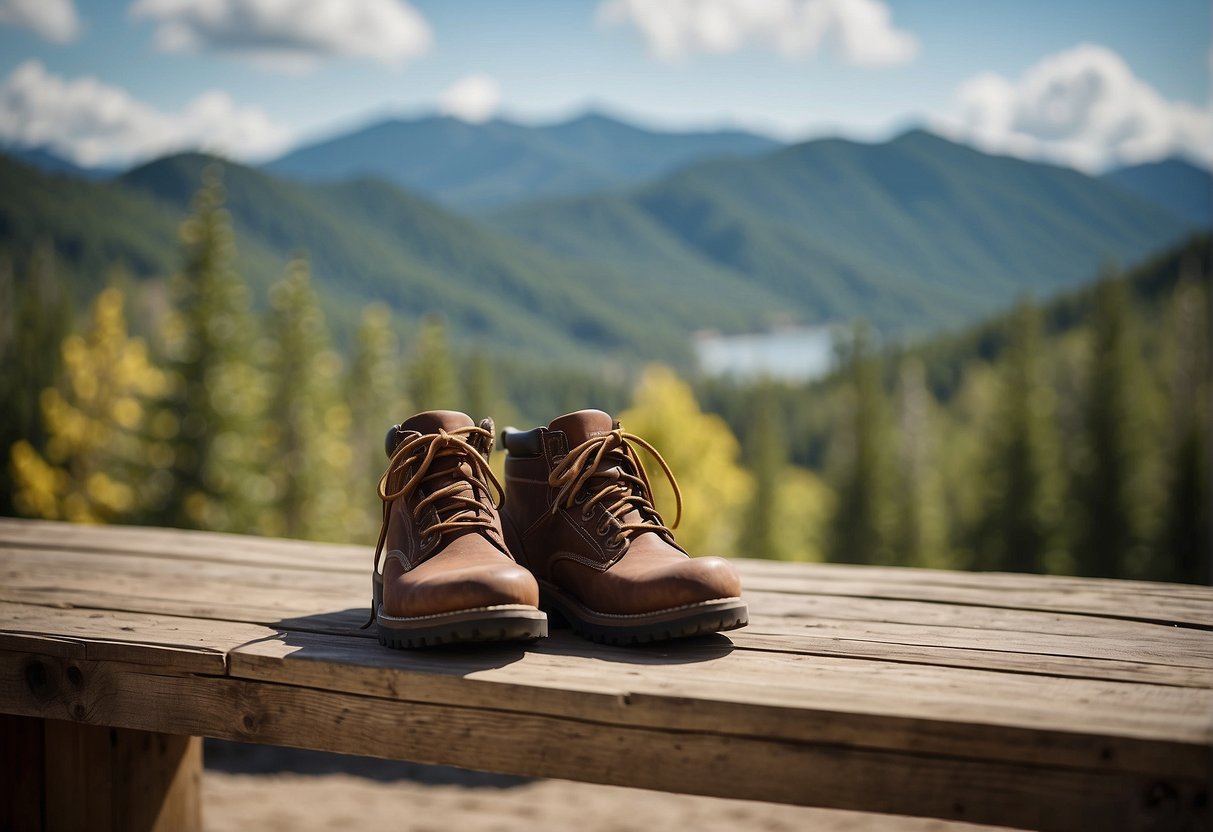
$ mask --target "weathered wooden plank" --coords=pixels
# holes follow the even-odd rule
[[[244,610],[255,607],[298,612],[361,604],[368,580],[365,575],[288,572],[268,567],[211,564],[193,561],[151,561],[140,556],[112,554],[95,561],[76,553],[7,548],[0,545],[0,572],[6,579],[0,590],[10,600],[33,600],[41,604],[53,595],[71,593],[65,602],[90,607],[79,600],[83,593],[96,592],[102,604],[115,595],[189,600],[196,608],[201,601],[217,608],[217,617],[235,618],[224,610]],[[1203,660],[1194,666],[1209,666],[1211,638],[1204,632],[1058,612],[972,607],[914,600],[782,594],[757,590],[746,593],[755,611],[802,619],[838,618],[939,625],[950,624],[974,631],[1006,630],[1028,635],[1043,633],[1072,636],[1131,636],[1132,643],[1148,650],[1158,663],[1166,663],[1167,648],[1179,648],[1184,656]],[[18,590],[28,591],[24,597],[15,597]],[[241,587],[239,594],[231,591],[232,585]]]
[[[930,664],[980,667],[1040,674],[1144,681],[1199,686],[1209,684],[1210,674],[1192,672],[1191,668],[1213,669],[1212,639],[1203,631],[1079,616],[950,606],[930,603],[751,593],[752,625],[734,639],[740,645],[818,654],[849,655],[894,661],[919,661]],[[107,556],[93,569],[81,568],[79,554],[0,549],[0,567],[9,578],[0,589],[0,599],[30,603],[72,603],[96,607],[192,617],[248,621],[285,628],[337,633],[352,631],[365,620],[356,594],[362,576],[318,576],[257,567],[238,568],[193,562],[185,564],[150,562],[135,556]]]
[[[943,572],[928,570],[896,570],[864,565],[847,575],[829,574],[839,566],[815,565],[809,569],[779,572],[753,570],[750,561],[742,565],[742,580],[749,591],[842,595],[846,597],[921,600],[943,604],[962,604],[995,608],[1052,611],[1207,628],[1213,628],[1213,588],[1153,583],[1102,581],[1086,579],[1059,579],[1062,585],[1054,587],[1046,583],[1058,576],[1005,575],[994,572]],[[924,572],[920,580],[903,572]]]
[[[1145,594],[1171,598],[1180,597],[1195,600],[1206,600],[1213,596],[1213,588],[1204,585],[1166,583],[1160,582],[1026,573],[958,571],[912,567],[822,563],[800,563],[753,559],[737,559],[737,563],[745,575],[756,580],[774,578],[853,581],[859,576],[888,586],[915,585],[985,590],[991,588],[1067,595],[1088,590],[1117,593],[1129,596]]]
[[[246,625],[171,618],[207,651],[231,650],[227,658],[233,676],[429,701],[583,715],[591,694],[602,696],[611,708],[620,698],[652,697],[650,721],[666,725],[695,702],[695,715],[709,726],[721,720],[741,731],[753,730],[736,713],[747,708],[778,709],[764,716],[766,730],[776,733],[801,724],[809,732],[821,732],[813,720],[801,720],[806,709],[824,714],[832,730],[845,723],[837,714],[860,714],[862,726],[846,728],[851,737],[874,731],[878,741],[887,729],[870,721],[873,716],[954,724],[952,732],[933,726],[928,733],[945,744],[933,746],[939,753],[955,753],[957,741],[970,749],[987,745],[985,753],[1035,759],[1041,730],[1088,734],[1071,748],[1073,764],[1115,757],[1116,763],[1152,770],[1184,759],[1183,753],[1170,746],[1142,748],[1135,741],[1119,747],[1119,740],[1144,738],[1174,742],[1213,740],[1213,728],[1205,714],[1213,708],[1213,695],[1206,691],[1090,683],[1046,686],[1031,677],[811,656],[800,657],[731,651],[725,639],[698,645],[675,645],[663,652],[626,650],[589,645],[564,632],[530,649],[480,654],[396,653],[362,638],[314,636]],[[150,664],[163,674],[189,668],[178,660],[157,665],[165,650],[159,645],[142,645],[139,639],[160,637],[160,618],[126,615],[126,645],[102,645],[106,658]],[[59,627],[86,638],[89,626],[109,632],[106,618],[86,617],[81,611],[46,611],[45,629]],[[1030,728],[1027,741],[988,728]],[[40,651],[44,636],[30,635],[22,648],[27,651]],[[1044,744],[1051,749],[1067,745],[1053,737]],[[627,711],[639,718],[642,708]]]
[[[162,672],[223,672],[222,666],[192,665],[179,659],[164,661],[163,626],[175,626],[191,650],[212,657],[229,650],[230,673],[244,677],[455,704],[509,702],[508,708],[536,708],[579,716],[585,694],[603,695],[613,704],[619,697],[657,696],[668,711],[679,711],[689,701],[713,700],[716,710],[703,716],[709,725],[719,718],[741,725],[727,707],[748,705],[782,708],[767,725],[772,732],[795,720],[796,709],[838,710],[937,720],[990,722],[990,714],[1034,730],[1050,726],[1068,731],[1084,728],[1078,717],[1105,721],[1085,725],[1092,734],[1078,754],[1089,762],[1109,752],[1102,734],[1126,730],[1129,736],[1167,726],[1213,737],[1201,709],[1213,708],[1213,696],[1202,690],[1165,698],[1148,687],[1136,689],[1090,685],[1054,690],[1050,698],[1022,696],[1039,686],[1030,678],[1006,679],[993,674],[949,674],[945,667],[926,674],[894,666],[895,676],[883,684],[871,684],[883,671],[826,657],[803,662],[730,650],[727,642],[675,645],[663,652],[622,650],[592,646],[563,633],[526,651],[486,654],[502,668],[484,667],[484,656],[389,652],[368,639],[312,636],[243,624],[124,614],[115,618],[88,612],[16,607],[22,621],[42,631],[25,637],[24,651],[41,651],[46,632],[62,631],[79,637],[90,653],[69,658],[97,657],[155,665]],[[671,716],[655,706],[653,719],[663,725]],[[114,623],[121,623],[121,643],[111,643]],[[1140,724],[1143,712],[1161,721],[1152,726]],[[971,744],[971,728],[963,725],[958,732]],[[1164,763],[1173,759],[1173,749],[1159,751]],[[11,606],[0,604],[0,621]],[[1121,760],[1132,760],[1132,754],[1121,751]],[[1136,701],[1122,700],[1128,689]],[[990,738],[1001,748],[1006,738]],[[1036,753],[1030,749],[997,753]],[[718,701],[726,692],[732,703]],[[95,644],[93,634],[108,639]],[[14,633],[9,645],[21,643]]]
[[[798,632],[785,632],[761,628],[730,633],[729,638],[738,649],[794,653],[809,656],[827,656],[959,668],[969,668],[1037,676],[1142,683],[1208,689],[1213,687],[1213,670],[1100,659],[1029,654],[980,648],[944,647],[839,636],[806,635]]]
[[[153,665],[167,672],[182,672],[223,674],[226,669],[226,652],[255,638],[274,637],[277,632],[264,627],[233,622],[218,622],[174,616],[160,616],[109,611],[52,608],[0,602],[0,648],[29,650],[29,640],[36,639],[44,644],[40,651],[67,658],[118,661]],[[71,645],[69,650],[59,645]]]
[[[30,690],[25,681],[31,661],[44,663],[48,677],[65,675],[68,665],[58,658],[3,653],[0,657],[0,699],[22,714],[158,731],[170,727],[200,735],[391,757],[538,776],[561,777],[674,791],[1005,824],[1046,830],[1082,828],[1145,829],[1163,820],[1164,828],[1199,827],[1203,800],[1208,800],[1206,780],[951,758],[696,731],[648,728],[472,707],[454,707],[223,678],[163,676],[133,665],[84,663],[84,684],[72,689],[58,688],[56,695]]]
[[[739,560],[738,564],[748,589],[796,594],[800,593],[916,600],[994,607],[1070,612],[1213,628],[1213,587],[1004,573],[963,573],[934,570],[825,564],[791,564],[767,561]],[[325,572],[365,572],[371,556],[368,546],[311,543],[164,529],[77,526],[22,520],[0,520],[0,542],[91,552],[129,552],[170,559],[194,559]]]
[[[992,674],[884,664],[872,672],[854,662],[738,651],[713,656],[708,646],[696,661],[683,655],[675,666],[661,656],[637,656],[626,651],[605,652],[564,634],[494,667],[491,655],[394,655],[369,644],[349,645],[348,640],[309,635],[252,644],[230,655],[232,676],[390,697],[527,710],[664,727],[714,727],[719,731],[897,748],[940,754],[978,756],[1155,771],[1194,771],[1206,766],[1205,744],[1213,741],[1213,695],[1206,691],[1083,682],[1041,685],[1036,680]]]
[[[374,545],[322,544],[310,542],[201,531],[185,531],[167,528],[87,525],[0,517],[0,543],[20,547],[100,554],[139,554],[151,559],[198,560],[239,565],[255,565],[314,571],[338,571],[369,573]]]
[[[847,638],[862,638],[891,643],[992,650],[1055,657],[1083,657],[1208,670],[1213,669],[1213,633],[1133,622],[1132,637],[1126,637],[1126,630],[1104,627],[1090,628],[1095,632],[1038,632],[1026,626],[1016,629],[1003,629],[996,626],[979,627],[982,615],[970,615],[966,626],[928,625],[890,621],[883,618],[834,618],[818,614],[813,607],[799,599],[782,599],[763,595],[752,607],[750,631],[785,635],[834,634]]]

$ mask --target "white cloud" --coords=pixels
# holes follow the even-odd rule
[[[885,0],[607,0],[598,7],[598,21],[609,24],[630,24],[637,28],[653,54],[664,60],[676,60],[695,53],[726,54],[748,47],[770,48],[787,57],[808,57],[825,47],[834,47],[845,62],[856,65],[873,66],[904,63],[913,59],[919,50],[917,37],[894,26]]]
[[[395,67],[428,51],[433,32],[422,15],[404,0],[136,0],[130,8],[131,16],[156,21],[156,46],[166,52],[214,51],[248,58],[270,68],[288,70],[308,69],[324,58],[347,57],[371,60]]]
[[[500,85],[495,78],[480,73],[462,78],[442,93],[440,99],[441,111],[470,123],[479,123],[487,120],[493,116],[497,110],[500,99]]]
[[[79,36],[81,25],[72,0],[0,0],[0,25],[10,25],[29,28],[45,39],[57,43],[66,43],[74,40]]]
[[[225,91],[209,91],[197,97],[178,113],[165,113],[133,97],[125,90],[91,77],[67,79],[49,72],[40,62],[32,59],[16,67],[0,86],[0,140],[27,146],[47,146],[82,165],[120,164],[182,149],[204,149],[243,159],[264,158],[284,148],[288,133],[256,108],[237,105]]]
[[[963,83],[956,93],[954,113],[937,119],[935,127],[948,135],[967,140],[992,151],[1055,161],[1091,171],[1118,164],[1151,160],[1178,153],[1213,162],[1213,104],[1202,109],[1182,101],[1169,101],[1135,74],[1116,52],[1099,45],[1082,44],[1040,60],[1015,82],[995,73],[983,73]]]

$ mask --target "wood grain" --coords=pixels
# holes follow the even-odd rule
[[[1141,829],[1156,827],[1160,817],[1198,824],[1203,781],[1061,767],[1037,766],[841,747],[837,745],[599,723],[584,720],[392,700],[226,678],[155,675],[144,666],[86,662],[81,668],[86,682],[66,698],[39,696],[24,684],[30,662],[43,663],[50,678],[67,672],[62,658],[0,653],[0,699],[25,715],[62,718],[155,731],[171,726],[210,736],[415,760],[487,770],[752,799],[983,822],[1047,830],[1084,828]]]
[[[0,712],[163,734],[194,734],[651,788],[1039,828],[1208,829],[1213,709],[1213,588],[1055,577],[741,561],[752,623],[732,634],[631,650],[593,645],[560,630],[536,645],[407,652],[385,650],[366,630],[368,547],[336,546],[158,529],[103,528],[0,519]],[[68,782],[81,774],[57,753],[45,762]],[[84,742],[62,725],[47,724],[57,747]],[[130,761],[156,750],[130,745]]]

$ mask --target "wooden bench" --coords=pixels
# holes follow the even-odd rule
[[[752,623],[731,634],[636,649],[598,647],[562,631],[535,645],[401,652],[384,649],[361,625],[368,614],[370,553],[367,549],[204,533],[4,520],[0,522],[0,715],[0,828],[196,828],[199,824],[200,739],[211,737],[670,791],[1040,829],[1208,830],[1213,736],[1213,588],[1049,577],[741,561]]]

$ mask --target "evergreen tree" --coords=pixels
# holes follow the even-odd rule
[[[1209,523],[1213,496],[1210,492],[1210,361],[1209,294],[1206,287],[1190,276],[1177,290],[1172,312],[1172,361],[1170,431],[1166,442],[1167,468],[1167,487],[1159,538],[1145,575],[1149,579],[1210,584],[1213,565],[1213,529]]]
[[[503,418],[503,414],[498,413],[499,405],[502,400],[492,368],[482,347],[472,351],[466,363],[465,370],[464,399],[466,405],[465,409],[476,421],[488,416]]]
[[[740,463],[740,445],[725,422],[717,415],[702,413],[689,386],[668,368],[655,366],[646,370],[636,388],[632,407],[618,415],[625,431],[641,436],[660,452],[676,476],[683,498],[682,521],[676,534],[681,545],[693,554],[733,554],[732,546],[737,537],[739,516],[751,492],[750,478]],[[673,494],[659,469],[653,464],[647,464],[657,507],[667,524],[675,522]]]
[[[1140,346],[1130,320],[1126,285],[1122,281],[1107,276],[1096,286],[1092,319],[1090,368],[1084,406],[1084,437],[1074,483],[1074,495],[1079,523],[1074,550],[1080,575],[1124,578],[1137,569],[1143,557],[1147,511],[1145,486],[1146,414],[1148,387],[1141,365]]]
[[[846,397],[843,420],[835,435],[833,481],[838,497],[830,528],[827,556],[833,562],[888,564],[892,561],[891,529],[891,452],[887,409],[878,358],[872,354],[867,328],[860,323],[854,330],[849,352],[846,356]]]
[[[895,532],[894,559],[897,564],[912,566],[949,566],[944,548],[946,535],[939,471],[933,461],[937,451],[931,432],[931,395],[926,386],[924,365],[917,358],[903,361],[900,369],[898,391],[898,449],[897,466],[898,500]]]
[[[374,497],[376,481],[387,463],[384,452],[382,438],[389,426],[403,421],[412,412],[398,380],[401,376],[399,343],[388,308],[381,304],[372,304],[364,308],[356,335],[354,352],[345,381],[345,399],[351,410],[350,431],[353,459],[348,478],[348,493],[352,496],[350,537],[361,540],[374,537],[381,521],[380,506]]]
[[[40,245],[29,259],[27,278],[18,282],[8,258],[0,262],[0,365],[4,368],[0,375],[0,454],[6,455],[15,442],[22,440],[32,449],[42,451],[46,442],[39,399],[43,390],[57,385],[62,371],[61,344],[72,328],[72,308],[66,289],[58,277],[53,251],[49,245]],[[0,514],[11,515],[16,508],[12,500],[15,485],[9,465],[0,465]]]
[[[297,259],[289,265],[285,276],[270,289],[270,310],[265,330],[270,343],[266,368],[270,384],[268,432],[278,527],[271,530],[291,537],[336,540],[348,533],[348,506],[345,476],[353,457],[346,441],[350,424],[349,407],[337,396],[341,361],[329,347],[329,334],[311,284],[307,262]]]
[[[423,321],[414,343],[408,373],[408,389],[410,398],[419,411],[456,408],[459,404],[453,357],[450,350],[444,326],[439,318],[432,316]]]
[[[15,507],[25,515],[81,522],[139,521],[156,495],[154,491],[161,483],[149,473],[155,456],[143,433],[149,401],[163,394],[166,383],[165,375],[151,364],[144,341],[128,336],[122,292],[110,287],[100,294],[92,306],[89,330],[83,335],[70,335],[62,342],[63,385],[45,388],[40,396],[42,431],[46,438],[44,452],[22,438],[11,448]]]
[[[996,407],[986,442],[987,454],[982,478],[986,489],[976,548],[975,566],[982,569],[1027,572],[1060,571],[1061,470],[1058,462],[1060,450],[1055,430],[1053,394],[1045,378],[1041,360],[1041,316],[1035,304],[1025,300],[1018,305],[1011,320],[1010,342],[999,368],[999,390]]]
[[[232,233],[223,204],[223,191],[217,167],[208,168],[182,232],[186,268],[174,282],[176,306],[165,327],[164,338],[172,389],[165,401],[163,416],[153,421],[160,435],[171,448],[173,485],[164,510],[164,521],[170,525],[242,532],[254,531],[264,518],[262,507],[273,492],[265,471],[261,424],[265,403],[263,380],[249,360],[255,336],[247,286],[233,268]]]
[[[753,391],[749,424],[745,439],[745,454],[754,485],[752,495],[745,511],[738,551],[749,557],[773,559],[789,558],[792,553],[784,551],[778,530],[781,525],[793,522],[793,517],[801,518],[800,512],[788,517],[782,516],[780,503],[781,489],[786,474],[787,460],[784,430],[773,389],[769,383],[762,383]]]

